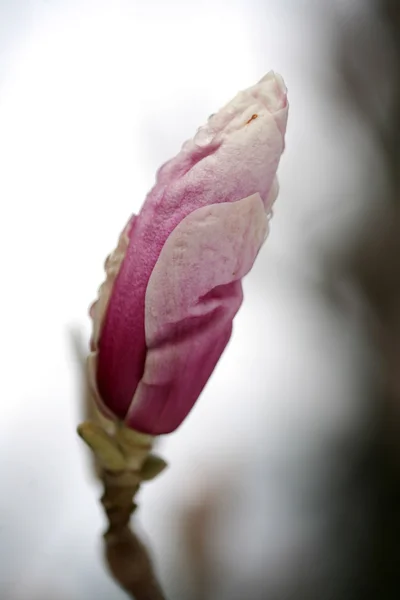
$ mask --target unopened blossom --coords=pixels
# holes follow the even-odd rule
[[[123,421],[128,427],[154,435],[169,433],[178,427],[194,405],[215,367],[231,336],[233,319],[242,303],[242,279],[250,270],[268,232],[268,216],[278,193],[276,173],[283,150],[288,111],[286,89],[281,77],[271,72],[254,86],[240,93],[202,126],[193,138],[185,143],[178,154],[158,171],[155,185],[146,198],[140,213],[131,217],[120,236],[118,246],[105,262],[106,278],[92,307],[93,331],[88,365],[93,390],[100,408],[107,414]]]

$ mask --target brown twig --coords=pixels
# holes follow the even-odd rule
[[[164,461],[151,453],[153,438],[126,428],[116,423],[112,434],[110,424],[104,429],[100,423],[88,421],[81,424],[78,428],[79,435],[91,449],[99,466],[97,473],[103,484],[104,493],[101,499],[108,522],[108,528],[104,535],[104,548],[107,565],[116,582],[135,600],[165,600],[165,597],[156,578],[149,553],[130,526],[131,517],[136,508],[135,498],[143,481],[150,480],[157,476],[167,465]]]
[[[130,518],[135,509],[134,498],[139,488],[139,480],[132,477],[127,477],[126,473],[117,474],[103,470],[104,493],[102,501],[109,523],[108,529],[104,535],[104,549],[106,561],[109,569],[116,582],[133,598],[137,600],[165,600],[165,596],[155,576],[150,556],[145,546],[130,528]]]

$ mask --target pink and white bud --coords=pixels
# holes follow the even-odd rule
[[[198,130],[193,139],[185,143],[177,156],[160,168],[155,185],[148,195],[138,216],[130,219],[120,237],[117,248],[106,261],[106,280],[99,290],[99,297],[92,307],[93,331],[89,361],[90,378],[98,404],[103,411],[124,421],[127,426],[152,435],[168,433],[176,429],[188,414],[205,386],[231,336],[233,319],[243,300],[241,280],[251,268],[268,232],[268,216],[278,193],[276,173],[284,145],[288,108],[285,84],[279,75],[270,72],[259,83],[240,93]]]

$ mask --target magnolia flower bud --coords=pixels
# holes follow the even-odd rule
[[[138,217],[132,216],[121,235],[116,249],[107,260],[105,266],[107,277],[90,312],[93,319],[93,332],[89,362],[90,379],[99,407],[108,415],[123,420],[128,427],[153,435],[168,433],[176,429],[190,411],[206,384],[230,338],[233,319],[242,302],[242,279],[250,270],[268,232],[268,216],[278,193],[276,172],[283,149],[288,110],[285,85],[279,75],[270,73],[257,84],[239,94],[200,128],[193,139],[185,143],[177,156],[160,168],[155,185],[148,195]]]

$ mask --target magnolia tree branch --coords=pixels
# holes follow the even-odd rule
[[[129,525],[131,515],[136,507],[133,500],[139,488],[137,483],[128,479],[124,473],[118,474],[104,470],[102,476],[104,487],[104,494],[101,500],[108,518],[109,526],[104,536],[104,550],[108,567],[114,578],[125,591],[138,600],[163,600],[165,597],[156,578],[149,553],[146,548]]]
[[[105,554],[108,566],[111,573],[118,584],[133,598],[137,600],[165,600],[165,596],[155,576],[150,557],[146,548],[133,531],[126,527],[111,537],[107,535],[105,537]]]
[[[162,471],[166,465],[162,459],[151,453],[153,438],[108,422],[108,430],[100,424],[87,420],[78,427],[78,432],[81,437],[92,450],[100,467],[98,472],[104,487],[104,493],[101,499],[108,522],[108,528],[104,535],[104,548],[107,565],[116,582],[135,600],[164,600],[165,596],[156,578],[149,553],[130,526],[131,516],[136,509],[135,498],[142,482],[152,479]],[[110,432],[113,424],[114,432]]]

